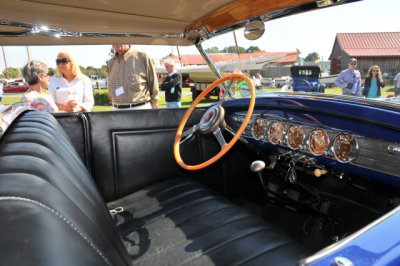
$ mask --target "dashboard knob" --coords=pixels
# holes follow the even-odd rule
[[[256,173],[258,173],[262,171],[265,167],[266,166],[264,161],[259,160],[255,160],[257,161],[252,162],[250,168],[250,170]]]
[[[327,170],[325,169],[318,169],[318,168],[314,170],[314,175],[317,177],[321,177],[319,176],[323,175],[327,173]]]

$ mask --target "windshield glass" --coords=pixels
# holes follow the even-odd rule
[[[309,94],[322,93],[326,95],[342,95],[368,100],[389,102],[400,104],[400,99],[396,96],[400,91],[400,82],[397,82],[399,89],[398,93],[394,87],[400,73],[400,33],[390,18],[396,16],[395,11],[398,5],[397,1],[388,1],[368,0],[300,14],[265,22],[265,34],[255,41],[246,40],[243,33],[243,29],[228,33],[218,37],[204,42],[203,47],[223,75],[230,73],[243,73],[252,79],[258,94],[265,92],[294,93],[304,93]],[[248,96],[245,92],[236,87],[236,97]]]

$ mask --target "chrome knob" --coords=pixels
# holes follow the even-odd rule
[[[250,168],[250,170],[256,173],[258,173],[262,171],[265,167],[266,166],[264,161],[259,160],[255,160],[257,161],[252,162]]]
[[[335,266],[354,266],[353,262],[348,259],[344,257],[336,257],[333,262]]]

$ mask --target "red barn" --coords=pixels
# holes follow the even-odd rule
[[[358,61],[357,69],[360,70],[362,77],[365,77],[369,68],[374,65],[379,65],[383,73],[387,73],[386,77],[392,79],[400,70],[400,32],[380,32],[376,33],[338,33],[336,36],[333,48],[329,58],[331,61],[331,74],[337,74],[348,67],[347,64],[350,58],[356,58]]]

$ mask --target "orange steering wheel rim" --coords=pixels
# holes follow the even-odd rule
[[[242,74],[235,74],[237,73],[228,75],[217,80],[207,87],[193,102],[186,112],[179,125],[174,141],[174,156],[177,163],[183,168],[187,170],[197,170],[205,168],[214,163],[230,150],[240,137],[244,131],[250,119],[254,109],[255,103],[255,91],[254,86],[251,80],[246,76]],[[213,89],[226,81],[233,80],[239,80],[239,79],[247,81],[251,88],[251,97],[249,107],[246,115],[244,120],[242,124],[234,136],[229,143],[225,144],[220,151],[216,155],[204,162],[196,165],[188,165],[185,163],[183,161],[180,154],[180,141],[182,137],[182,133],[185,125],[188,119],[200,101]]]

